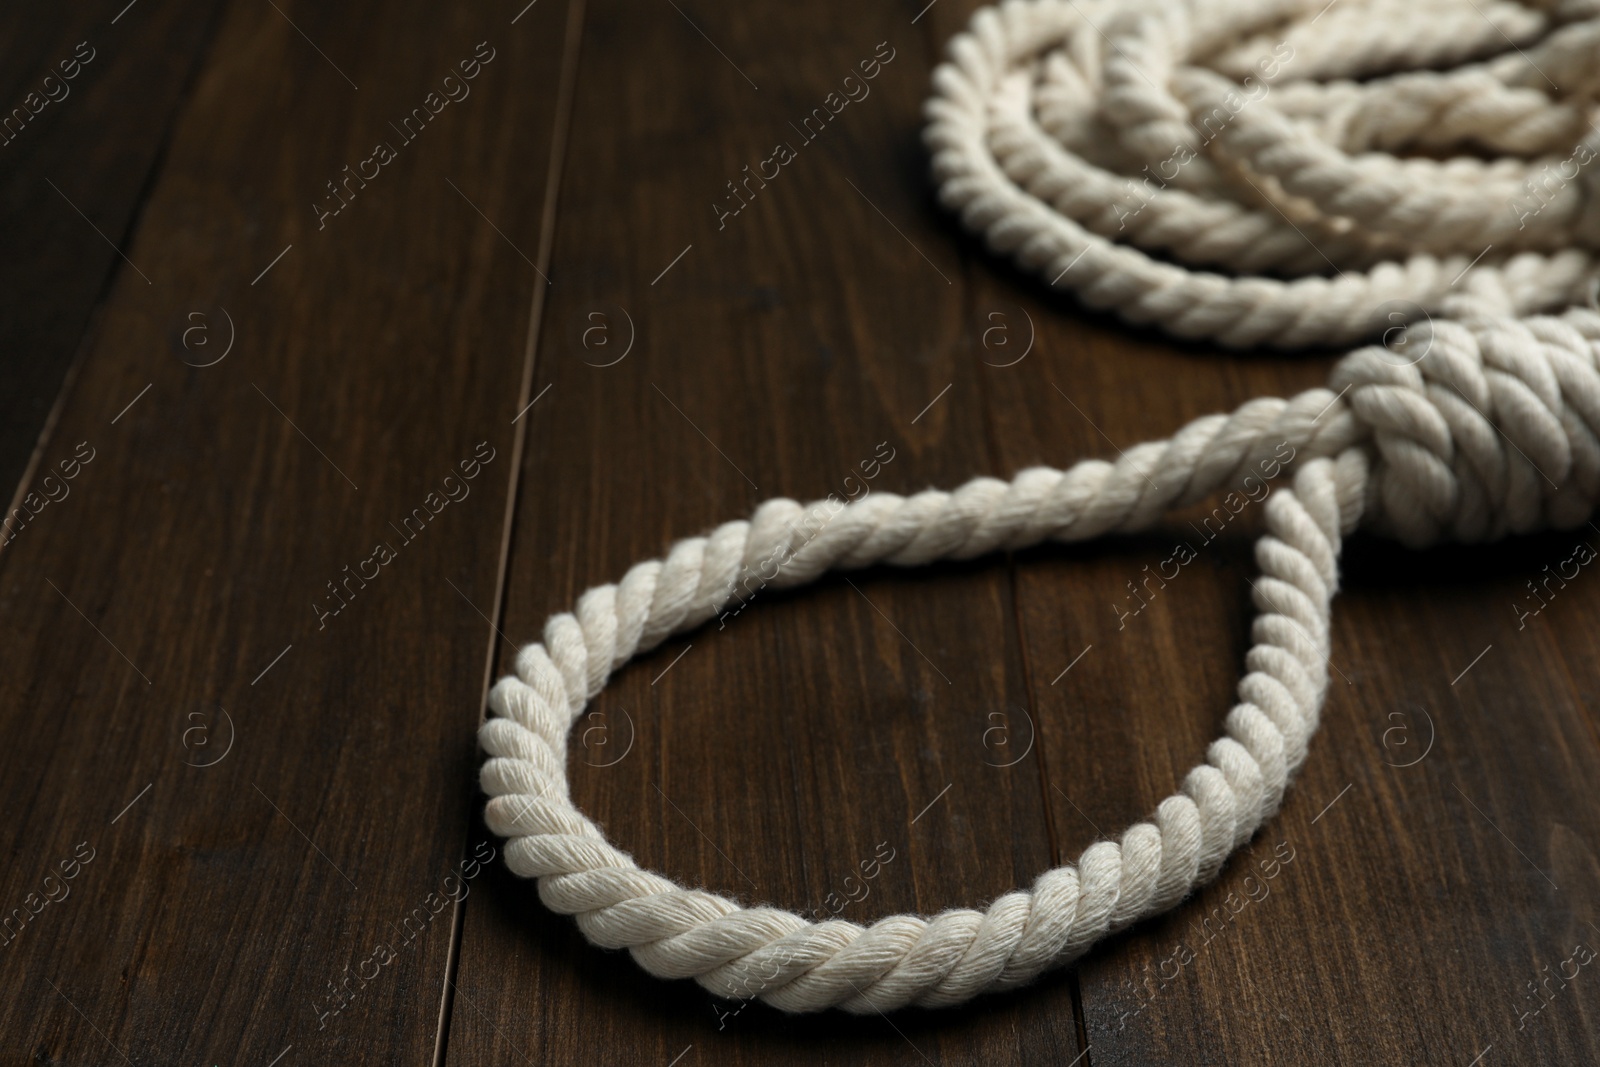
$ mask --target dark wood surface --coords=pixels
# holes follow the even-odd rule
[[[7,15],[0,88],[18,100],[85,39],[97,58],[1,155],[5,169],[0,474],[21,495],[64,489],[0,549],[0,910],[28,917],[0,943],[0,1063],[580,1063],[1545,1064],[1600,1058],[1600,977],[1552,978],[1579,943],[1600,950],[1600,811],[1587,800],[1600,772],[1600,644],[1587,569],[1533,616],[1525,585],[1600,531],[1417,554],[1358,537],[1335,611],[1332,691],[1308,762],[1277,817],[1193,900],[1104,944],[1079,967],[951,1012],[794,1018],[648,978],[623,954],[599,952],[487,854],[473,733],[488,682],[583,590],[771,496],[846,495],[866,463],[875,489],[903,492],[1126,448],[1206,412],[1320,383],[1329,357],[1257,358],[1174,344],[1079,310],[987,254],[933,201],[919,127],[932,64],[976,4],[630,5],[608,0],[458,6],[140,3]],[[1193,532],[1181,514],[1148,535],[908,572],[875,570],[771,597],[626,666],[578,724],[571,767],[577,801],[644,864],[739,898],[856,919],[982,903],[1150,811],[1204,752],[1230,703],[1246,644],[1256,513],[1248,510],[1135,615],[1127,590]],[[864,60],[891,53],[869,91],[809,142],[793,127]],[[494,58],[409,142],[394,127],[483,43]],[[727,189],[782,141],[798,152],[736,215]],[[340,210],[328,189],[382,140],[396,153]],[[329,592],[383,542],[393,553],[376,578]],[[863,900],[843,900],[860,862],[890,855]]]

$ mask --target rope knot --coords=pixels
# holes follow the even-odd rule
[[[1448,539],[1472,543],[1549,528],[1566,528],[1583,523],[1600,499],[1600,314],[1576,309],[1560,317],[1511,318],[1490,314],[1453,320],[1427,318],[1390,334],[1388,346],[1374,345],[1353,352],[1338,364],[1329,382],[1358,423],[1370,432],[1375,459],[1367,489],[1366,513],[1371,526],[1415,548]]]

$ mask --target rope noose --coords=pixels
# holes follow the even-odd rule
[[[1102,937],[1176,905],[1275,813],[1315,731],[1327,686],[1330,616],[1342,539],[1360,527],[1416,547],[1581,525],[1600,501],[1600,312],[1531,315],[1580,301],[1596,267],[1586,243],[1600,235],[1600,200],[1585,169],[1518,207],[1537,168],[1595,156],[1589,93],[1600,78],[1600,0],[1558,0],[1542,5],[1409,0],[1375,19],[1381,1],[1201,0],[1128,5],[1116,0],[1018,0],[979,12],[936,73],[927,132],[944,201],[987,240],[1090,304],[1186,337],[1289,347],[1370,338],[1388,326],[1395,299],[1410,303],[1403,340],[1345,356],[1326,389],[1251,401],[1120,455],[904,497],[879,491],[851,503],[774,501],[582,595],[574,612],[554,615],[492,691],[482,740],[488,826],[506,839],[506,863],[599,947],[626,948],[653,976],[692,979],[723,998],[759,998],[787,1012],[950,1006],[1074,961]],[[1291,446],[1290,483],[1266,500],[1251,648],[1223,734],[1152,817],[980,909],[817,924],[779,908],[749,907],[641,869],[571,802],[566,772],[568,732],[587,703],[625,661],[720,614],[752,572],[776,588],[798,587],[833,569],[920,564],[1137,530],[1271,466]],[[1511,154],[1495,161],[1405,159],[1382,153],[1469,145]],[[1148,253],[1235,272],[1227,277],[1151,258]]]

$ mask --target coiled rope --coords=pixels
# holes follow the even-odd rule
[[[1591,99],[1600,77],[1600,21],[1600,2],[1569,0],[1536,6],[1473,0],[1194,0],[1181,2],[1008,2],[979,12],[935,75],[927,132],[942,200],[991,245],[1090,305],[1180,336],[1242,346],[1340,345],[1367,339],[1405,317],[1440,311],[1453,289],[1486,295],[1514,315],[1562,308],[1584,300],[1600,238],[1600,207]],[[1487,160],[1461,153],[1443,161],[1391,152],[1515,153]],[[1410,69],[1430,63],[1463,63],[1447,73]]]
[[[1394,347],[1362,347],[1339,362],[1326,389],[1251,401],[1120,455],[906,496],[878,492],[846,505],[776,500],[582,595],[572,613],[556,614],[490,693],[491,716],[481,729],[488,826],[507,840],[506,863],[599,947],[625,948],[654,976],[692,979],[724,998],[759,998],[787,1012],[949,1006],[1073,961],[1104,936],[1177,904],[1273,815],[1306,753],[1326,691],[1330,620],[1341,541],[1359,527],[1420,547],[1446,539],[1471,542],[1582,523],[1600,501],[1600,314],[1584,308],[1519,319],[1530,310],[1576,301],[1594,272],[1590,252],[1564,246],[1594,227],[1586,184],[1571,183],[1512,235],[1488,208],[1532,163],[1401,160],[1350,151],[1462,143],[1533,154],[1580,142],[1590,111],[1585,95],[1549,95],[1529,76],[1534,64],[1584,90],[1600,75],[1588,0],[1536,9],[1491,2],[1480,16],[1441,0],[1382,6],[1394,18],[1369,21],[1378,0],[1322,8],[1298,3],[1198,0],[1120,13],[1120,3],[1046,1],[982,10],[937,73],[928,131],[945,200],[994,245],[1047,274],[1063,270],[1084,302],[1188,336],[1291,345],[1370,335],[1390,321],[1372,312],[1397,293],[1450,319],[1421,316]],[[833,569],[922,564],[1141,529],[1264,468],[1287,442],[1294,450],[1292,482],[1267,498],[1247,667],[1222,735],[1153,816],[986,907],[854,924],[739,903],[641,869],[571,803],[566,772],[567,734],[586,704],[625,661],[720,614],[753,574],[777,589],[800,586]],[[1294,87],[1284,66],[1268,93],[1200,142],[1192,119],[1279,43],[1292,48],[1296,77],[1364,76],[1399,66],[1471,61],[1511,38],[1520,52],[1453,71]],[[1111,155],[1126,164],[1170,155],[1174,142],[1197,144],[1196,156],[1115,236]],[[1314,268],[1301,228],[1352,274],[1290,281],[1189,272],[1146,254],[1283,274]],[[1508,256],[1473,259],[1472,241],[1505,239]],[[1233,186],[1236,175],[1261,188],[1255,203]],[[1398,247],[1411,250],[1403,265],[1382,258]]]

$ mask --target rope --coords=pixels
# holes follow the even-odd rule
[[[1399,321],[1442,310],[1464,291],[1513,315],[1561,308],[1583,300],[1600,240],[1600,202],[1590,101],[1599,78],[1600,19],[1559,22],[1600,12],[1597,0],[1524,5],[1466,0],[1211,0],[1130,4],[1115,0],[1012,0],[978,12],[935,75],[926,133],[943,202],[991,245],[1089,305],[1185,338],[1289,348],[1356,343]],[[1519,153],[1499,159],[1395,157],[1401,150]],[[1394,69],[1475,59],[1446,73]]]
[[[1089,265],[1072,284],[1086,302],[1188,336],[1287,345],[1368,334],[1381,325],[1364,306],[1395,291],[1455,317],[1415,321],[1391,347],[1369,345],[1340,360],[1326,389],[1250,402],[1120,455],[904,496],[879,491],[848,504],[777,499],[583,594],[572,613],[555,614],[490,693],[491,716],[481,728],[486,816],[515,874],[536,879],[543,904],[575,919],[593,945],[627,950],[660,978],[692,978],[720,997],[761,999],[787,1012],[950,1006],[1072,962],[1103,937],[1177,904],[1275,813],[1315,731],[1327,686],[1330,616],[1342,540],[1360,527],[1420,548],[1446,539],[1469,542],[1583,523],[1600,499],[1600,313],[1575,307],[1558,316],[1515,316],[1573,299],[1591,272],[1590,253],[1560,247],[1563,234],[1594,225],[1583,195],[1553,199],[1537,221],[1509,238],[1481,209],[1527,165],[1428,163],[1344,154],[1357,145],[1452,144],[1452,139],[1539,152],[1580,135],[1586,107],[1536,98],[1532,65],[1592,80],[1576,51],[1596,41],[1585,0],[1544,11],[1497,3],[1470,19],[1442,0],[1409,0],[1397,23],[1371,22],[1372,0],[1324,10],[1267,0],[1200,0],[1124,17],[1108,1],[1059,4],[1047,0],[980,11],[937,73],[929,132],[945,199],[994,244],[1047,273],[1079,253]],[[748,906],[641,869],[571,802],[566,772],[568,733],[587,703],[626,661],[722,613],[754,579],[778,589],[803,585],[831,570],[925,564],[1139,529],[1271,466],[1291,446],[1291,483],[1266,499],[1250,652],[1222,735],[1150,818],[981,909],[816,924],[786,910]],[[1114,133],[1096,152],[1146,160],[1195,132],[1185,118],[1217,98],[1218,78],[1244,78],[1273,41],[1288,42],[1302,76],[1363,76],[1404,63],[1469,61],[1498,43],[1479,24],[1486,18],[1522,52],[1442,74],[1411,74],[1313,87],[1273,81],[1277,114],[1239,112],[1168,187],[1151,197],[1121,246],[1108,240],[1106,171],[1072,146]],[[1249,269],[1301,269],[1307,260],[1282,231],[1303,198],[1328,207],[1319,232],[1358,275],[1284,282],[1191,272],[1151,259],[1138,245]],[[1281,186],[1285,216],[1220,195],[1246,169]],[[1456,225],[1513,242],[1516,254],[1471,264]],[[1403,266],[1376,258],[1400,243],[1416,250]]]

